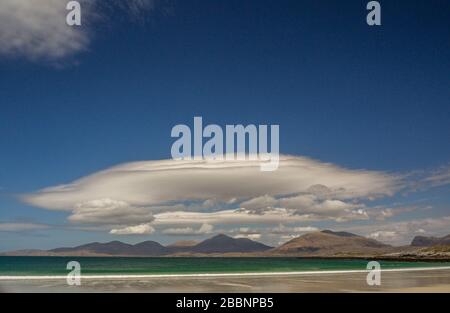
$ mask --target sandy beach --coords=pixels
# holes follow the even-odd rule
[[[81,286],[68,286],[65,279],[61,277],[48,279],[0,279],[0,287],[2,292],[178,292],[182,293],[195,292],[221,292],[228,293],[251,292],[379,292],[450,292],[450,269],[438,269],[416,270],[410,269],[406,271],[383,271],[381,277],[381,286],[369,286],[366,282],[366,273],[362,271],[334,272],[320,273],[295,273],[263,275],[234,275],[194,276],[178,277],[174,276],[156,277],[100,277],[83,278]]]

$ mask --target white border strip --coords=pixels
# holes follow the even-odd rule
[[[342,274],[355,273],[368,273],[373,270],[335,270],[333,271],[305,271],[283,272],[265,272],[257,273],[259,272],[243,273],[209,273],[187,274],[174,274],[126,275],[81,275],[81,279],[135,279],[158,278],[195,278],[228,277],[253,277],[276,276],[291,276],[314,275]],[[67,275],[56,275],[54,276],[0,276],[0,281],[11,280],[53,280],[66,279]],[[422,271],[445,270],[450,270],[450,266],[446,267],[437,267],[407,268],[389,269],[381,270],[381,272],[405,272]]]

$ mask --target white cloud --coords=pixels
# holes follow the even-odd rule
[[[278,205],[279,201],[273,197],[266,195],[258,197],[242,202],[240,205],[241,208],[243,208],[257,212],[272,208]]]
[[[236,238],[245,238],[253,240],[257,240],[261,239],[262,235],[259,230],[247,227],[241,227],[240,229],[234,230],[229,231],[231,234],[236,233],[233,237]]]
[[[222,202],[227,202],[233,199],[243,200],[266,195],[270,197],[308,192],[308,188],[320,183],[335,191],[335,199],[343,200],[393,195],[400,188],[400,179],[396,176],[374,171],[348,169],[302,157],[280,156],[280,169],[273,172],[261,172],[257,161],[180,161],[172,160],[126,163],[88,176],[68,184],[48,188],[24,197],[25,201],[36,206],[49,209],[71,211],[77,204],[98,199],[115,199],[126,202],[134,206],[150,206],[189,200],[203,201],[213,199]]]
[[[249,234],[239,234],[234,236],[234,238],[246,238],[252,240],[258,240],[262,237],[261,234],[257,233],[253,233]]]
[[[85,50],[90,40],[88,33],[80,27],[71,27],[66,24],[66,16],[68,12],[66,9],[67,1],[61,0],[2,0],[0,3],[0,54],[18,56],[24,56],[31,59],[45,58],[46,59],[58,59]]]
[[[134,207],[126,202],[105,198],[101,199],[88,201],[76,204],[72,211],[72,214],[68,217],[69,221],[76,223],[91,224],[116,225],[133,224],[146,222],[148,223],[154,220],[152,213],[148,208],[142,207]]]
[[[268,231],[272,234],[281,234],[285,235],[286,234],[298,236],[300,234],[318,231],[319,229],[315,227],[309,226],[305,226],[289,227],[282,224],[281,224],[274,228],[272,228]]]
[[[341,229],[344,230],[354,232],[394,245],[401,245],[410,244],[415,235],[438,236],[442,236],[450,234],[450,215],[438,218],[432,218],[416,219],[398,222],[386,222],[382,224],[374,224],[359,226],[349,226]]]
[[[154,0],[135,0],[115,1],[107,3],[99,0],[80,0],[82,17],[82,26],[72,26],[66,25],[66,16],[68,12],[65,8],[69,0],[0,0],[0,55],[22,57],[33,60],[41,59],[48,60],[60,60],[86,50],[91,42],[94,28],[92,26],[94,20],[105,20],[103,13],[105,5],[126,9],[132,17],[140,17],[139,12],[146,10],[152,10],[154,6]]]
[[[153,223],[156,225],[174,225],[197,224],[203,224],[205,223],[213,225],[222,224],[230,225],[249,224],[264,224],[266,225],[284,223],[291,223],[306,222],[328,220],[336,220],[341,221],[341,218],[336,219],[332,217],[313,215],[297,215],[293,212],[283,208],[276,208],[271,210],[267,210],[261,214],[256,214],[250,211],[243,209],[224,210],[215,212],[189,212],[183,211],[159,213],[154,215],[155,219]],[[366,215],[355,214],[351,212],[346,216],[346,220],[367,219]]]
[[[344,221],[356,219],[369,219],[369,214],[363,204],[345,202],[340,200],[323,200],[322,198],[312,194],[302,194],[291,197],[283,197],[276,199],[267,195],[265,196],[259,197],[243,202],[240,206],[255,214],[262,214],[268,210],[273,210],[274,207],[281,207],[286,209],[293,215],[309,216],[311,220],[318,220],[332,218],[337,221]]]
[[[279,226],[273,227],[268,226],[264,227],[259,226],[255,227],[243,227],[226,230],[220,230],[219,232],[223,233],[227,233],[235,238],[248,238],[253,240],[257,240],[271,246],[277,246],[287,241],[306,233],[318,231],[319,229],[315,227],[309,226],[286,226],[282,224],[277,225]]]
[[[390,241],[395,240],[398,235],[397,232],[393,231],[379,231],[372,233],[367,237],[374,239],[382,241]]]
[[[212,231],[214,227],[212,225],[208,224],[202,224],[199,229],[193,229],[192,227],[176,228],[168,228],[163,230],[162,233],[168,235],[174,235],[179,236],[177,235],[189,236],[193,236],[206,234],[210,234]]]
[[[109,232],[112,234],[119,235],[138,235],[151,234],[155,231],[153,227],[151,225],[147,224],[140,224],[142,225],[130,226],[119,229],[113,229]]]

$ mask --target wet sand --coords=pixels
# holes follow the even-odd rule
[[[19,280],[8,280],[0,281],[0,289],[5,292],[177,292],[181,293],[196,292],[213,292],[228,293],[251,292],[285,292],[289,293],[308,292],[450,292],[450,269],[444,270],[413,271],[401,272],[381,272],[381,286],[369,286],[366,282],[366,273],[361,272],[303,275],[266,276],[202,277],[122,278],[82,279],[82,286],[68,286],[65,279]]]

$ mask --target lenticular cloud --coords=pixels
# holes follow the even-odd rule
[[[327,197],[337,200],[356,199],[366,199],[392,195],[400,188],[400,181],[398,177],[381,172],[362,170],[353,170],[303,157],[281,156],[279,170],[272,172],[260,172],[258,161],[211,161],[205,160],[179,161],[175,160],[149,161],[127,163],[98,172],[67,184],[52,187],[24,196],[26,202],[35,206],[47,209],[72,211],[83,206],[83,204],[102,199],[112,199],[123,202],[121,206],[150,207],[192,201],[200,201],[213,200],[220,203],[237,202],[262,197],[277,197],[289,195],[325,193]],[[103,205],[98,209],[104,209]]]

